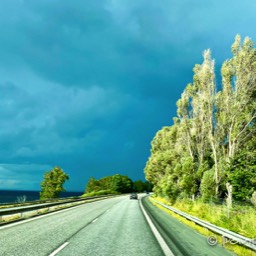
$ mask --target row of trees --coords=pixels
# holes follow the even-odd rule
[[[148,181],[144,182],[140,180],[133,182],[128,176],[124,176],[119,174],[115,174],[115,175],[102,178],[98,180],[92,177],[89,180],[84,193],[100,192],[111,193],[127,193],[135,191],[135,192],[152,191],[152,186]],[[65,182],[70,178],[60,167],[56,166],[51,170],[45,173],[44,179],[41,183],[40,199],[58,198],[61,192],[64,192],[65,190],[63,186]]]
[[[107,191],[121,193],[127,193],[131,192],[136,191],[136,192],[151,191],[152,188],[149,182],[144,182],[140,180],[133,182],[128,176],[124,176],[119,174],[115,174],[115,175],[102,178],[98,180],[92,177],[89,180],[85,190],[85,193],[97,192],[102,191]]]
[[[210,50],[206,50],[203,55],[204,59],[202,65],[195,65],[193,83],[188,84],[177,103],[177,115],[172,126],[164,127],[156,134],[151,144],[151,153],[144,170],[146,177],[154,186],[154,190],[157,194],[168,197],[173,200],[179,197],[200,196],[206,200],[212,197],[224,197],[226,193],[226,182],[232,183],[234,199],[244,200],[250,197],[256,188],[256,78],[256,50],[251,39],[247,38],[242,42],[239,34],[231,48],[233,56],[224,62],[221,69],[222,81],[222,88],[218,92],[215,77],[215,64],[211,56]]]

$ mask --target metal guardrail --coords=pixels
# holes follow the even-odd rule
[[[9,208],[4,208],[0,209],[0,225],[5,224],[6,224],[13,221],[8,221],[4,220],[9,217],[12,219],[12,217],[14,217],[14,221],[20,220],[29,216],[33,216],[41,214],[44,214],[43,210],[46,210],[45,214],[46,213],[51,212],[65,208],[69,208],[77,205],[89,200],[96,199],[103,199],[110,196],[115,196],[113,195],[104,195],[100,196],[88,197],[76,199],[66,199],[65,201],[36,204],[24,206],[20,206]],[[65,207],[60,207],[63,206]]]
[[[59,201],[63,200],[74,199],[78,199],[81,197],[79,196],[70,196],[72,197],[57,198],[53,198],[45,199],[39,200],[41,199],[29,201],[27,200],[19,202],[20,201],[10,202],[12,201],[8,202],[0,202],[0,207],[5,206],[11,205],[18,206],[22,204],[22,205],[31,204],[35,204],[44,203],[53,202],[57,200]]]
[[[243,236],[231,231],[217,226],[193,216],[174,208],[166,205],[158,201],[151,197],[152,200],[156,203],[162,206],[167,209],[168,209],[185,218],[203,227],[208,229],[217,234],[221,235],[224,240],[229,239],[229,242],[233,244],[239,244],[246,247],[256,251],[256,239],[251,239]]]
[[[97,196],[95,197],[90,197],[75,199],[69,199],[58,201],[60,200],[58,200],[54,202],[49,202],[49,201],[45,203],[41,202],[41,203],[36,201],[35,203],[31,202],[29,202],[33,204],[27,205],[17,206],[9,208],[0,208],[0,215],[5,215],[15,213],[28,211],[35,210],[47,207],[60,205],[70,203],[76,202],[98,198],[103,197],[101,196]]]

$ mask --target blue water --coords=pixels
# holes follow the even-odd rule
[[[39,200],[40,194],[40,192],[38,191],[33,191],[15,190],[0,190],[0,204],[5,203],[10,203],[17,202],[18,198],[19,197],[26,196],[26,201],[30,201]],[[76,196],[79,196],[83,194],[83,192],[62,192],[60,195],[61,198]]]

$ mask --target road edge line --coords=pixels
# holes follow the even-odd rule
[[[142,204],[141,200],[139,200],[140,207],[151,229],[155,237],[159,244],[165,255],[166,256],[175,256],[159,232],[155,226],[146,212],[143,205]]]

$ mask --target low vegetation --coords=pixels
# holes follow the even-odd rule
[[[189,200],[178,200],[172,204],[167,200],[162,198],[155,198],[160,201],[166,204],[176,208],[191,215],[192,215],[216,225],[222,227],[250,238],[256,238],[256,208],[252,206],[246,205],[248,206],[235,204],[230,211],[225,203],[217,205],[213,203],[211,204],[202,202],[201,200],[197,200],[193,201]]]
[[[235,253],[239,256],[246,256],[244,255],[256,256],[256,252],[253,251],[247,248],[237,244],[224,242],[222,236],[216,234],[207,229],[204,228],[171,211],[165,208],[151,200],[152,203],[156,206],[170,215],[178,219],[178,220],[194,229],[198,232],[207,237],[213,236],[217,238],[218,243],[222,245]],[[168,200],[161,198],[154,198],[167,205],[169,205],[187,213],[192,215],[210,222],[214,222],[214,220],[217,220],[215,224],[223,221],[220,215],[215,216],[215,214],[210,215],[209,212],[216,213],[215,212],[215,205],[212,205],[210,211],[209,210],[210,205],[200,202],[176,202],[173,206]],[[251,215],[250,213],[249,217],[252,222],[253,218],[255,219],[256,215],[256,211]],[[240,215],[241,219],[243,218],[247,218],[249,216],[245,214],[245,217],[241,211]],[[200,214],[201,210],[208,213]],[[239,222],[237,222],[236,227],[239,227]],[[252,233],[250,234],[255,234],[255,229]],[[248,236],[253,238],[256,236]],[[225,222],[224,225],[219,225],[225,227]],[[191,205],[195,205],[192,208]],[[251,207],[250,210],[254,210]],[[249,230],[253,231],[253,228]]]
[[[121,194],[115,191],[109,190],[100,190],[98,191],[94,191],[89,193],[85,193],[80,197],[91,197],[95,196],[108,195],[117,194]]]

